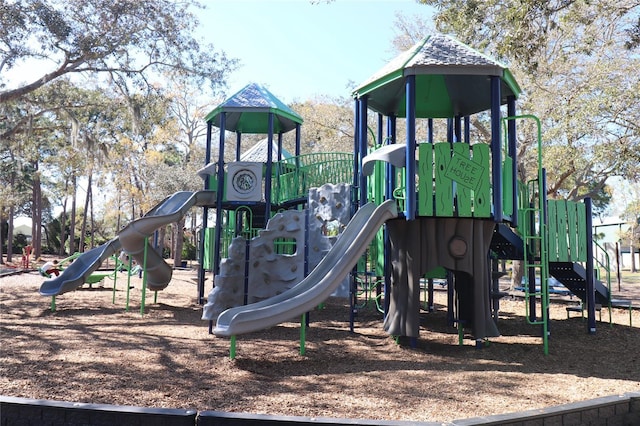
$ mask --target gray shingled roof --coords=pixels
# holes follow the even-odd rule
[[[417,102],[422,102],[417,107],[419,117],[450,117],[456,115],[469,115],[489,108],[488,97],[489,89],[487,76],[499,76],[502,81],[503,102],[510,95],[519,96],[520,90],[517,83],[506,66],[449,36],[441,34],[436,34],[425,38],[406,51],[399,55],[375,73],[353,92],[354,98],[368,95],[370,108],[386,115],[394,114],[401,117],[405,115],[404,94],[404,83],[407,76],[415,74],[417,82]]]
[[[221,127],[221,114],[225,112],[225,130],[242,133],[267,134],[269,130],[268,119],[270,113],[274,113],[273,134],[284,133],[294,129],[303,122],[303,119],[264,87],[255,83],[250,83],[242,89],[219,105],[206,116],[205,120],[211,123],[217,127]]]
[[[240,161],[259,162],[266,163],[268,159],[268,138],[265,138],[257,143],[252,147],[241,155]],[[272,162],[278,161],[278,144],[276,140],[272,140]],[[293,156],[287,151],[283,148],[282,151],[282,158],[289,158]]]
[[[487,70],[493,68],[501,71],[507,67],[495,60],[475,50],[453,38],[442,34],[437,34],[430,36],[405,67],[413,66],[422,68],[427,67],[444,67],[453,68],[457,66],[466,67],[481,67]]]

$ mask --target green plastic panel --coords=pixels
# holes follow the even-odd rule
[[[458,216],[463,217],[472,217],[472,189],[470,189],[468,185],[455,181],[455,189],[457,202]],[[465,164],[472,163],[470,157],[470,146],[465,143],[453,143],[453,149],[454,155],[468,161],[463,161],[462,165],[464,169]],[[479,183],[479,179],[474,180],[474,176],[470,176],[469,180]],[[480,168],[474,165],[471,169],[475,170],[479,170]],[[473,182],[470,186],[477,187]],[[479,177],[481,178],[481,173]]]
[[[435,162],[435,214],[439,217],[453,217],[453,181],[445,174],[451,158],[451,144],[447,142],[442,142],[434,144]]]
[[[513,159],[510,157],[506,157],[503,162],[502,179],[503,179],[502,192],[503,197],[502,201],[503,209],[503,213],[508,216],[513,216],[513,173]]]
[[[418,191],[418,212],[419,216],[432,216],[434,211],[433,206],[433,144],[429,143],[422,143],[418,145],[418,155],[419,163],[418,170],[419,174]]]
[[[548,243],[549,251],[548,253],[549,261],[572,262],[585,262],[587,258],[587,248],[586,207],[583,203],[561,200],[548,200]]]
[[[572,262],[576,262],[578,259],[578,255],[577,251],[578,247],[578,235],[576,219],[577,219],[576,207],[576,203],[572,202],[566,202],[567,216],[567,225],[568,233],[567,231],[568,250],[569,260]]]
[[[483,178],[479,180],[479,184],[474,192],[474,202],[473,209],[475,217],[487,218],[491,216],[491,197],[490,192],[491,188],[490,179],[490,145],[480,143],[472,145],[472,158],[474,162],[482,167],[485,172]]]
[[[567,218],[566,207],[566,202],[562,200],[558,200],[556,203],[556,213],[557,211],[556,220],[557,233],[558,247],[558,261],[569,261],[568,244],[567,236],[568,234]]]
[[[578,254],[577,261],[586,262],[587,258],[587,246],[591,243],[587,241],[587,229],[586,206],[584,203],[577,203],[578,238]]]
[[[447,271],[444,267],[438,266],[433,269],[429,270],[424,276],[424,278],[429,279],[445,279],[447,276]]]
[[[557,219],[557,215],[556,202],[553,200],[549,200],[547,205],[548,219],[548,223],[547,227],[548,231],[548,245],[549,249],[548,254],[548,259],[553,262],[559,260],[558,253],[558,240]],[[528,215],[520,215],[522,216],[528,219]]]
[[[460,217],[472,217],[487,218],[491,216],[490,189],[490,147],[486,144],[475,144],[439,142],[434,144],[424,143],[418,144],[418,171],[419,175],[418,188],[418,212],[419,216]]]
[[[215,228],[209,227],[204,230],[204,250],[203,269],[210,271],[212,270],[213,258],[215,234]]]

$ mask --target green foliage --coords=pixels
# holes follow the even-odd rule
[[[576,200],[589,196],[606,202],[602,195],[609,178],[619,175],[634,181],[639,175],[640,139],[637,124],[640,120],[640,112],[636,106],[640,85],[636,77],[640,62],[638,54],[628,49],[635,47],[634,38],[638,30],[640,4],[603,0],[587,1],[573,0],[476,0],[461,2],[454,0],[420,0],[436,8],[435,21],[437,30],[454,35],[462,41],[508,64],[525,92],[519,101],[520,113],[535,114],[543,120],[543,165],[547,171],[548,191],[551,197],[560,196]],[[537,153],[535,132],[531,125],[520,125],[519,169],[527,170],[534,164]]]
[[[182,254],[181,258],[185,260],[196,260],[197,254],[197,249],[195,245],[190,241],[186,239],[185,239],[183,243]]]
[[[29,242],[26,236],[21,234],[18,234],[14,236],[13,245],[13,253],[16,254],[21,254],[25,246],[26,247],[29,243]]]
[[[188,132],[176,132],[179,109],[172,109],[175,94],[162,86],[187,88],[185,93],[193,93],[181,107],[187,112],[196,97],[208,90],[210,95],[222,94],[227,74],[237,67],[237,62],[208,44],[204,44],[194,35],[198,24],[196,13],[201,6],[197,1],[147,0],[104,2],[100,0],[16,0],[0,2],[0,211],[11,205],[15,213],[28,212],[38,219],[40,214],[51,224],[56,224],[46,206],[70,208],[74,199],[80,208],[87,189],[82,187],[86,176],[93,177],[92,192],[96,194],[106,191],[116,199],[119,212],[109,230],[99,229],[99,221],[87,224],[87,233],[92,233],[97,242],[113,237],[126,213],[130,220],[136,217],[156,200],[145,200],[147,193],[160,192],[163,180],[172,180],[172,174],[168,173],[157,182],[145,179],[157,163],[149,153],[156,150],[166,152],[164,163],[176,170],[185,170],[185,163],[180,157],[197,154],[198,126],[190,126],[194,122],[202,122],[203,113],[190,117]],[[41,72],[30,81],[9,80],[7,71],[15,71],[20,65]],[[52,225],[49,250],[59,249],[63,243],[59,225]],[[169,154],[169,147],[182,145],[188,150]],[[77,224],[68,224],[75,230]],[[43,197],[40,203],[41,184]]]

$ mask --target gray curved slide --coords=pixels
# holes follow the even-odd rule
[[[89,275],[95,271],[106,259],[122,248],[135,258],[139,265],[143,265],[144,260],[145,238],[151,236],[154,231],[160,227],[180,220],[192,206],[214,205],[216,201],[216,191],[204,191],[194,192],[182,191],[169,196],[150,211],[143,217],[131,222],[120,232],[118,236],[107,243],[84,253],[66,268],[60,276],[46,281],[41,286],[39,291],[42,296],[53,296],[74,290],[83,285]],[[171,280],[172,269],[148,242],[146,267],[147,279],[147,287],[151,290],[163,290]]]
[[[344,230],[333,247],[310,274],[294,287],[278,295],[253,304],[231,308],[220,314],[213,332],[218,336],[231,336],[261,330],[289,320],[311,310],[329,297],[345,277],[353,268],[380,228],[387,220],[397,217],[397,208],[394,200],[388,200],[379,206],[369,203],[359,209]]]
[[[184,191],[175,193],[167,198],[143,217],[130,223],[120,232],[119,237],[123,249],[135,259],[139,265],[144,265],[145,245],[145,238],[151,236],[155,230],[162,226],[179,221],[192,206],[214,205],[216,201],[216,191],[204,191],[194,192]],[[173,269],[152,246],[150,242],[147,242],[146,265],[145,271],[147,288],[153,291],[162,290],[167,286],[171,279]]]
[[[369,176],[373,174],[376,161],[383,161],[389,163],[398,168],[402,168],[406,167],[406,144],[391,144],[389,145],[385,145],[365,156],[362,162],[362,175]]]
[[[84,253],[73,261],[59,276],[44,281],[39,290],[39,293],[44,296],[56,296],[76,289],[84,284],[89,276],[109,257],[121,249],[121,244],[117,237],[108,242]]]

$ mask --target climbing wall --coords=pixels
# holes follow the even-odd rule
[[[326,184],[318,188],[312,188],[309,192],[309,270],[313,269],[322,259],[331,248],[338,236],[347,225],[351,217],[351,204],[350,199],[351,185],[345,184]],[[333,296],[348,297],[349,293],[349,277],[346,277]]]
[[[309,193],[309,211],[289,210],[275,215],[267,224],[267,228],[249,242],[241,237],[235,238],[230,245],[228,258],[221,260],[219,274],[215,276],[214,287],[209,294],[203,312],[202,319],[215,320],[223,310],[245,304],[245,289],[247,303],[253,303],[281,293],[294,286],[304,278],[306,217],[308,213],[308,271],[312,270],[322,259],[331,248],[338,236],[350,220],[350,185],[342,184],[338,185],[326,184],[321,187],[311,189]],[[277,242],[296,241],[295,254],[278,254],[276,247]],[[334,294],[335,296],[349,297],[349,276],[345,278]]]
[[[229,308],[244,305],[246,289],[246,303],[253,303],[283,292],[292,287],[304,278],[305,211],[289,210],[275,215],[267,224],[267,228],[249,242],[241,237],[234,238],[229,248],[229,257],[221,261],[219,274],[214,277],[214,287],[208,295],[208,301],[203,310],[203,319],[215,320],[221,312]],[[276,244],[283,241],[296,243],[296,251],[291,254],[278,254]],[[247,250],[249,255],[247,260]]]

